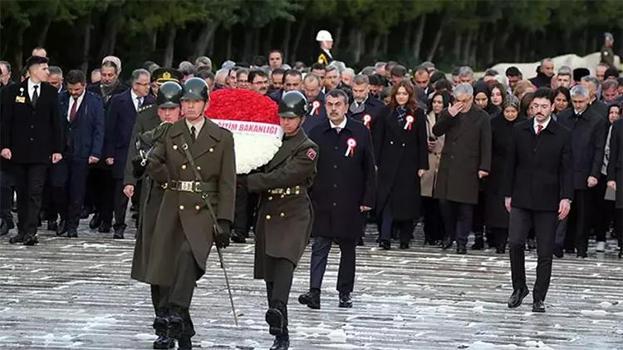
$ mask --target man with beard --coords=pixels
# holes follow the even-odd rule
[[[102,216],[105,200],[112,193],[114,184],[111,167],[105,163],[104,159],[100,159],[98,163],[91,166],[88,176],[84,207],[85,214],[92,212],[94,213],[89,223],[90,229],[97,229],[101,232],[105,232],[110,230],[110,228],[102,227]],[[100,70],[101,80],[97,83],[88,87],[87,90],[94,93],[102,98],[104,104],[105,118],[105,126],[108,123],[107,118],[109,107],[109,102],[112,96],[124,92],[129,88],[119,80],[119,75],[121,71],[121,62],[117,57],[109,56],[103,59]],[[103,150],[107,148],[107,144],[110,141],[105,134]]]
[[[551,83],[551,80],[554,75],[554,61],[550,58],[544,58],[541,62],[537,69],[537,76],[533,78],[529,79],[531,83],[537,87],[537,88],[542,87],[550,87]]]
[[[322,83],[320,78],[313,74],[308,74],[303,81],[303,91],[307,101],[308,101],[307,110],[307,116],[304,121],[302,127],[305,132],[311,131],[314,127],[327,121],[324,99],[324,93],[321,91],[322,87]]]
[[[546,87],[536,90],[532,106],[535,118],[522,122],[514,127],[504,182],[505,205],[510,214],[509,223],[509,243],[513,292],[508,301],[508,308],[518,308],[529,292],[526,283],[524,254],[526,239],[530,230],[534,229],[537,242],[537,255],[536,280],[533,291],[533,312],[545,312],[544,301],[549,287],[552,267],[552,255],[557,221],[562,220],[569,214],[573,192],[573,171],[571,161],[570,133],[551,117],[554,97],[552,91]]]
[[[370,95],[369,82],[368,76],[364,75],[358,75],[354,77],[352,86],[353,100],[348,109],[347,116],[362,123],[374,134],[375,121],[385,112],[385,106],[380,100]]]
[[[51,200],[54,224],[56,224],[56,213],[60,214],[61,221],[57,228],[56,234],[61,235],[66,232],[68,237],[77,237],[77,231],[84,198],[89,165],[97,163],[102,157],[102,151],[105,128],[104,123],[104,111],[102,99],[95,94],[86,90],[86,77],[81,70],[73,70],[68,73],[66,79],[68,89],[59,96],[61,117],[61,124],[64,131],[64,146],[63,159],[51,168]]]
[[[340,260],[337,287],[339,294],[339,307],[346,308],[352,307],[351,295],[355,284],[356,247],[364,232],[365,222],[365,213],[371,210],[375,200],[376,174],[371,135],[365,126],[345,116],[348,108],[347,96],[343,91],[336,89],[329,92],[326,97],[326,105],[329,121],[314,128],[310,133],[310,137],[319,147],[318,173],[311,194],[315,217],[312,228],[313,241],[310,268],[310,288],[309,292],[299,296],[299,302],[313,309],[319,309],[322,283],[331,246],[335,242],[340,248]]]

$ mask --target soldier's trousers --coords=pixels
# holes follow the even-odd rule
[[[153,307],[155,312],[158,313],[159,310],[166,309],[168,306],[169,288],[164,286],[155,285],[151,285],[151,295]]]
[[[200,269],[195,260],[189,242],[185,239],[176,257],[176,271],[173,283],[169,288],[168,305],[172,305],[188,309],[190,306],[194,290],[196,286],[196,282],[197,278],[201,273]]]
[[[284,258],[277,258],[266,256],[264,263],[264,278],[266,282],[269,305],[272,305],[276,302],[280,302],[284,305],[287,305],[292,283],[295,266],[292,262]]]

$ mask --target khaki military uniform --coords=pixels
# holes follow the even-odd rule
[[[187,183],[195,181],[195,174],[183,151],[183,147],[188,147],[203,181],[198,186],[209,192],[217,219],[232,221],[234,216],[235,184],[236,178],[233,135],[207,118],[197,137],[193,143],[186,122],[183,118],[171,126],[163,139],[157,143],[150,155],[146,173],[165,190],[155,224],[153,241],[151,247],[149,262],[146,273],[146,282],[157,285],[170,286],[176,278],[177,269],[175,260],[189,246],[199,271],[195,279],[199,279],[205,272],[207,259],[213,243],[213,230],[214,222],[200,193],[194,191],[195,185],[188,191],[184,191],[180,181]]]
[[[247,180],[249,191],[260,193],[260,200],[257,223],[255,227],[256,244],[255,249],[255,262],[254,275],[258,280],[265,277],[264,264],[266,256],[274,258],[285,258],[296,266],[302,255],[310,237],[312,221],[312,205],[306,190],[312,185],[316,170],[316,164],[318,153],[318,146],[308,138],[304,131],[300,130],[297,135],[290,138],[285,138],[281,147],[277,153],[262,172],[249,175]]]

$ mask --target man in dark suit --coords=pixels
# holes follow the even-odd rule
[[[149,94],[150,82],[150,73],[144,69],[137,69],[132,72],[132,88],[121,94],[116,95],[111,99],[107,117],[105,159],[106,164],[112,167],[112,177],[114,181],[113,200],[108,199],[102,219],[104,225],[111,225],[113,210],[115,221],[113,238],[122,239],[126,225],[125,220],[128,199],[123,193],[123,177],[130,144],[131,135],[136,120],[137,112],[141,107],[155,103],[153,96]]]
[[[461,83],[454,88],[455,103],[450,107],[442,112],[439,120],[432,129],[436,137],[446,135],[439,168],[434,197],[440,200],[440,205],[446,228],[446,238],[444,244],[444,249],[450,248],[456,238],[457,244],[457,253],[466,255],[466,246],[469,233],[472,228],[472,221],[474,206],[478,204],[480,179],[488,175],[491,163],[491,138],[490,117],[486,112],[473,104],[473,89],[470,83]]]
[[[578,257],[587,257],[588,239],[592,204],[591,195],[591,190],[598,184],[604,155],[604,149],[607,130],[607,121],[588,107],[590,92],[584,85],[576,85],[571,90],[571,96],[573,107],[566,110],[558,115],[557,121],[571,131],[571,146],[573,163],[572,167],[573,171],[574,203],[566,227],[567,231],[565,244],[567,251],[572,253],[575,244]],[[560,238],[556,249],[560,255]]]
[[[11,174],[8,168],[8,161],[0,157],[0,236],[7,235],[10,229],[14,228],[14,224],[11,209],[13,202],[13,183]],[[11,65],[6,61],[0,61],[0,101],[2,101],[2,93],[7,90],[8,87],[15,84],[11,79]]]
[[[95,164],[101,159],[104,134],[104,115],[103,102],[99,96],[91,92],[86,91],[86,76],[81,70],[72,70],[66,75],[67,90],[59,96],[60,112],[60,121],[64,131],[64,146],[63,159],[57,164],[52,167],[52,202],[62,218],[57,230],[57,236],[67,232],[68,237],[77,237],[77,231],[82,205],[84,200],[88,170],[88,165]]]
[[[352,85],[353,101],[348,108],[347,117],[359,121],[371,131],[373,138],[374,136],[374,131],[375,121],[387,112],[385,105],[378,99],[370,95],[369,82],[368,76],[361,74],[354,76]]]
[[[615,221],[615,225],[619,226],[614,228],[619,234],[619,258],[623,258],[623,230],[621,226],[623,226],[623,188],[623,120],[618,120],[613,124],[610,139],[610,156],[608,164],[607,173],[608,186],[614,190],[615,190],[616,201],[615,206],[616,210],[615,212],[619,219]]]
[[[87,213],[92,211],[95,212],[88,225],[92,229],[99,229],[99,232],[110,233],[110,224],[102,223],[104,208],[111,201],[114,184],[111,171],[111,166],[107,165],[104,159],[100,159],[98,163],[92,166],[89,171],[87,189],[85,200],[85,209]],[[104,105],[106,128],[109,123],[107,119],[110,102],[112,96],[122,93],[130,88],[118,79],[121,71],[120,61],[117,61],[114,57],[108,56],[102,62],[100,70],[101,79],[98,83],[88,86],[87,90],[96,94],[102,98]],[[105,133],[103,149],[108,149],[107,145],[109,141]]]
[[[0,143],[0,154],[4,159],[12,161],[10,165],[15,182],[17,192],[18,210],[18,235],[11,238],[10,243],[22,243],[26,245],[35,245],[38,241],[36,236],[43,188],[45,182],[47,169],[50,164],[59,162],[62,158],[62,134],[60,125],[58,95],[56,89],[46,83],[48,75],[48,58],[33,55],[25,63],[30,77],[19,84],[13,85],[3,92],[2,111],[2,131]]]
[[[324,95],[321,91],[322,87],[322,82],[320,78],[313,74],[308,74],[303,81],[303,92],[308,102],[307,107],[307,116],[304,121],[302,127],[305,132],[308,133],[316,126],[328,122],[324,100]]]
[[[530,230],[534,229],[537,242],[537,256],[536,280],[533,292],[533,312],[545,312],[544,301],[549,287],[552,265],[552,258],[557,220],[562,220],[569,214],[573,192],[573,171],[571,161],[571,144],[569,131],[551,118],[554,98],[552,91],[548,88],[541,88],[536,91],[532,104],[535,114],[533,119],[522,122],[514,127],[506,169],[506,174],[503,191],[505,196],[505,205],[510,214],[509,229],[510,256],[513,287],[514,290],[508,302],[508,308],[515,308],[520,306],[528,291],[525,274],[524,251],[527,236]]]
[[[339,246],[341,254],[337,286],[340,307],[352,307],[351,294],[353,290],[355,278],[355,256],[356,246],[364,231],[365,213],[373,207],[376,182],[376,174],[371,135],[367,128],[354,120],[346,117],[348,106],[348,97],[343,91],[336,89],[326,94],[326,106],[329,122],[317,126],[311,131],[309,136],[319,147],[320,155],[317,166],[318,173],[311,191],[311,197],[315,215],[312,227],[313,241],[310,274],[310,292],[299,296],[299,302],[315,309],[320,308],[320,299],[321,287],[331,246],[335,240]]]
[[[302,82],[303,80],[301,72],[293,69],[290,69],[285,71],[283,79],[283,88],[281,89],[270,92],[268,96],[277,103],[282,99],[283,94],[290,91],[300,91],[302,87]]]

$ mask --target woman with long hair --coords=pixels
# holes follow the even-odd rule
[[[426,128],[426,117],[423,110],[417,106],[415,88],[407,81],[401,81],[394,85],[391,90],[389,108],[377,123],[377,129],[374,136],[375,152],[378,167],[377,216],[380,220],[380,229],[379,246],[387,250],[391,248],[391,241],[392,228],[396,229],[399,233],[401,249],[408,249],[416,221],[420,216],[421,199],[420,188],[420,178],[429,167]]]
[[[478,81],[474,86],[474,90],[473,94],[474,98],[474,103],[489,114],[491,118],[495,117],[499,113],[500,109],[491,103],[491,90],[487,84],[483,81]]]
[[[568,88],[564,87],[559,87],[554,90],[554,114],[558,114],[569,107],[571,105],[571,101],[570,92]]]
[[[429,102],[428,113],[426,117],[426,126],[428,150],[429,170],[425,172],[421,179],[422,210],[424,219],[423,225],[425,239],[423,243],[433,245],[441,245],[444,235],[444,227],[438,200],[433,197],[435,182],[444,142],[444,136],[437,137],[432,133],[432,129],[443,110],[449,107],[452,97],[446,90],[441,92],[435,92]]]

